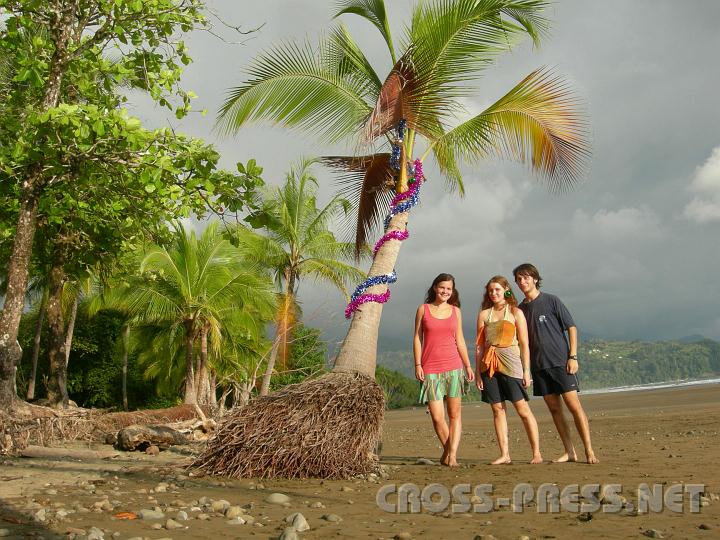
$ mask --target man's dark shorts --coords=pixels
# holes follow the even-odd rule
[[[553,367],[546,369],[532,372],[533,386],[533,396],[543,396],[551,394],[561,394],[572,391],[579,391],[579,384],[576,374],[568,374],[565,367]]]

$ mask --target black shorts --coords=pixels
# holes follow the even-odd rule
[[[572,391],[580,391],[578,377],[574,374],[569,374],[564,366],[558,366],[532,372],[533,386],[533,396],[543,396],[551,394],[561,394]]]
[[[529,397],[525,389],[522,384],[522,379],[508,376],[501,373],[495,373],[491,379],[485,371],[481,376],[484,388],[481,393],[481,397],[482,401],[492,404],[498,403],[506,400],[512,403],[523,400],[529,401]]]

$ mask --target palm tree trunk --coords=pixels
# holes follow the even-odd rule
[[[38,317],[36,324],[33,346],[31,365],[31,370],[26,397],[27,401],[34,399],[35,395],[35,388],[37,373],[37,366],[39,355],[42,330],[47,305],[48,295],[47,289],[45,286],[43,289],[41,304],[39,308]]]
[[[122,397],[123,409],[127,411],[128,409],[127,384],[128,360],[129,349],[130,327],[129,323],[126,323],[123,329],[122,371]]]
[[[74,329],[77,313],[79,302],[80,295],[79,291],[73,302],[67,329],[66,333],[65,348],[65,362],[66,370],[69,363],[70,354],[74,331]]]
[[[62,307],[62,295],[65,278],[65,274],[63,266],[64,260],[62,254],[56,251],[50,273],[49,288],[49,295],[47,309],[48,326],[50,331],[49,361],[50,367],[50,372],[48,380],[48,399],[53,406],[64,408],[68,405],[66,359],[65,348],[66,338],[63,312]]]
[[[186,373],[185,380],[184,403],[187,404],[197,404],[197,395],[194,380],[193,359],[194,337],[194,320],[185,320],[185,347]]]
[[[208,333],[209,329],[207,325],[203,325],[200,335],[200,351],[196,379],[196,384],[197,402],[202,405],[210,405],[210,393],[207,363],[208,359]]]
[[[374,378],[376,365],[378,331],[382,312],[383,305],[375,302],[369,302],[362,305],[359,310],[355,312],[345,339],[336,359],[333,371],[338,372],[357,372]],[[369,273],[370,276],[389,274],[395,266],[401,245],[401,241],[392,239],[382,245],[374,260]],[[407,225],[408,213],[404,212],[393,217],[388,230],[405,230]],[[366,292],[379,294],[385,291],[387,287],[383,284],[371,288]]]
[[[279,311],[276,323],[276,334],[263,378],[260,390],[259,395],[264,396],[268,395],[272,375],[277,359],[279,352],[287,357],[287,343],[291,326],[290,320],[295,300],[294,296],[295,278],[294,274],[288,273],[286,281],[286,288]]]

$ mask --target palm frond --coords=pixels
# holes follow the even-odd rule
[[[494,154],[529,163],[532,169],[548,182],[551,190],[560,192],[570,187],[583,175],[590,153],[588,125],[581,111],[581,103],[565,80],[548,69],[538,69],[526,77],[507,94],[480,114],[450,131],[438,143],[456,148],[464,158],[475,160]]]
[[[419,114],[441,119],[444,123],[456,113],[455,104],[458,97],[469,95],[473,87],[465,84],[476,79],[486,67],[492,65],[499,54],[508,50],[527,34],[536,39],[539,32],[534,25],[545,27],[545,20],[540,13],[547,6],[547,2],[538,0],[458,0],[451,2],[444,0],[419,3],[413,14],[408,40],[412,43],[411,58],[418,82],[412,96]]]
[[[380,153],[371,155],[353,157],[331,156],[320,158],[326,166],[340,172],[338,179],[341,188],[341,192],[350,202],[352,206],[356,211],[355,220],[347,222],[346,229],[350,229],[354,238],[356,248],[355,255],[358,260],[362,249],[370,235],[379,225],[383,217],[389,209],[393,194],[393,172],[390,166],[390,153]]]
[[[342,78],[352,80],[354,88],[358,88],[358,94],[370,102],[374,102],[376,100],[382,84],[381,80],[365,55],[344,25],[340,24],[331,31],[325,51],[326,57],[325,62],[328,68],[336,73]]]
[[[368,20],[378,29],[386,43],[393,63],[396,61],[394,47],[384,4],[384,0],[342,0],[337,2],[338,11],[333,18],[339,17],[344,14],[353,14],[358,15]]]
[[[363,85],[353,84],[353,78],[344,78],[325,66],[322,60],[328,56],[323,50],[327,45],[322,41],[316,51],[308,44],[301,45],[289,42],[259,56],[247,72],[251,80],[231,90],[220,111],[220,125],[227,132],[236,131],[247,123],[259,120],[266,120],[310,131],[330,141],[337,141],[355,132],[371,108],[363,98],[364,90]]]

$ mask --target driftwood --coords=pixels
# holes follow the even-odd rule
[[[173,445],[186,444],[189,442],[187,437],[175,429],[162,425],[149,426],[133,425],[120,430],[117,437],[117,448],[125,451],[143,450],[152,445],[156,446],[163,451]]]
[[[56,448],[44,447],[31,445],[20,451],[19,455],[23,457],[32,458],[59,458],[84,459],[109,459],[119,456],[118,451],[97,451],[86,449],[78,449]]]
[[[148,425],[169,424],[188,422],[193,426],[193,440],[203,440],[214,431],[214,422],[211,418],[201,423],[197,417],[204,418],[204,412],[198,413],[198,407],[191,405],[184,405],[163,409],[110,413],[94,409],[73,408],[60,410],[19,402],[12,415],[0,410],[0,455],[17,453],[29,445],[45,446],[70,441],[86,441],[105,442],[109,433],[111,441],[118,430],[133,425]],[[205,426],[197,429],[197,425]]]

